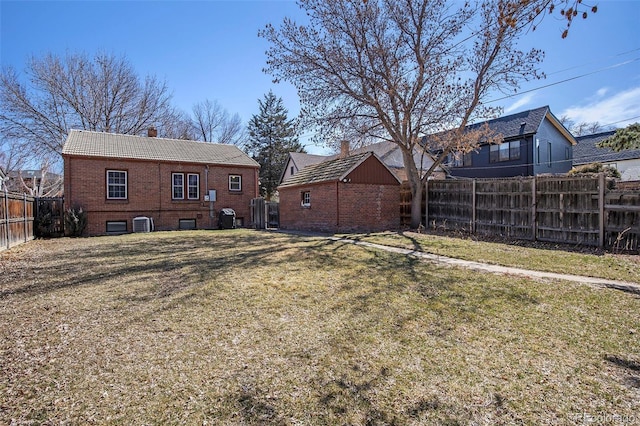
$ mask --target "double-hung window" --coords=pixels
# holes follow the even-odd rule
[[[127,200],[127,171],[111,170],[107,170],[107,174],[106,178],[107,182],[107,199],[118,200]]]
[[[172,199],[177,200],[184,199],[184,173],[172,173]]]
[[[187,193],[188,199],[199,199],[199,174],[187,174]]]
[[[242,176],[240,175],[229,175],[229,191],[238,192],[242,191]]]
[[[181,200],[186,198],[190,200],[195,200],[199,199],[199,174],[172,173],[172,199],[177,200]]]
[[[310,207],[311,203],[310,191],[305,191],[301,193],[301,206],[304,207]]]

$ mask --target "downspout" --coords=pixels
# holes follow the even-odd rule
[[[336,232],[339,232],[340,226],[340,203],[339,188],[340,180],[336,181],[336,212],[337,214],[336,219],[337,223],[336,228]]]
[[[161,164],[159,161],[158,166],[158,214],[157,221],[160,222],[160,218],[162,210],[162,192],[161,188],[162,184],[161,173]]]
[[[209,194],[209,165],[207,165],[209,164],[205,165],[205,196]],[[209,202],[209,229],[213,229],[213,203],[210,199]]]

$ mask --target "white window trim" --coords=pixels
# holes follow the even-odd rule
[[[172,191],[172,200],[183,200],[185,195],[184,190],[184,184],[185,186],[184,177],[184,173],[172,173],[171,177]],[[175,178],[176,176],[180,176],[182,180],[182,181],[181,185],[176,185]],[[176,197],[176,189],[180,187],[181,193],[182,194],[180,197]]]
[[[310,191],[303,191],[301,197],[301,206],[304,207],[309,207],[311,206]]]
[[[128,172],[125,170],[107,170],[106,173],[106,198],[110,200],[128,200]],[[124,184],[114,184],[109,182],[109,173],[124,173]],[[124,197],[114,197],[109,195],[110,191],[109,190],[110,186],[115,186],[119,187],[124,186]]]
[[[187,198],[190,200],[197,200],[201,197],[199,197],[200,192],[199,181],[199,174],[195,173],[187,173],[187,178],[185,182]],[[189,182],[189,178],[192,176],[195,176],[197,180],[196,181],[196,197],[191,197],[190,194],[190,188],[192,187]]]
[[[241,192],[242,190],[242,176],[240,175],[229,175],[229,183],[228,181],[229,187],[229,191],[232,192]],[[236,188],[232,188],[232,178],[238,178],[238,182],[239,188],[235,189]]]

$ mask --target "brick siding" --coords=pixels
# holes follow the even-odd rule
[[[235,209],[237,218],[242,219],[244,226],[248,226],[250,218],[250,200],[258,196],[257,179],[257,168],[248,167],[208,165],[208,170],[204,164],[183,164],[147,161],[83,158],[64,156],[65,178],[65,203],[67,207],[81,206],[88,214],[88,235],[106,234],[106,221],[127,221],[127,229],[131,231],[132,218],[139,216],[147,216],[152,218],[157,230],[169,230],[178,229],[178,219],[196,219],[197,229],[208,229],[217,228],[218,224],[217,216],[222,207]],[[180,173],[189,174],[199,174],[199,200],[186,200],[186,187],[184,200],[172,200],[172,173]],[[106,170],[127,171],[127,200],[107,200]],[[229,174],[242,175],[242,191],[238,193],[229,191],[228,186],[228,178]],[[209,189],[217,189],[217,200],[214,204],[214,217],[210,219],[210,203],[203,200]]]
[[[306,230],[324,232],[360,232],[377,231],[398,229],[400,225],[400,185],[357,184],[337,182],[326,182],[321,184],[292,187],[284,187],[280,189],[280,226],[284,229]],[[311,200],[309,208],[301,206],[302,192],[310,191]]]

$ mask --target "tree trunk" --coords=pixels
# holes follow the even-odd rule
[[[422,209],[421,205],[423,186],[421,176],[421,172],[416,165],[413,154],[413,146],[410,144],[408,148],[402,145],[399,145],[402,149],[403,158],[408,181],[410,185],[412,197],[411,204],[411,228],[416,229],[420,226],[422,218]]]
[[[422,200],[423,186],[420,181],[416,187],[417,188],[411,188],[412,197],[411,204],[411,229],[418,229],[422,221]]]

